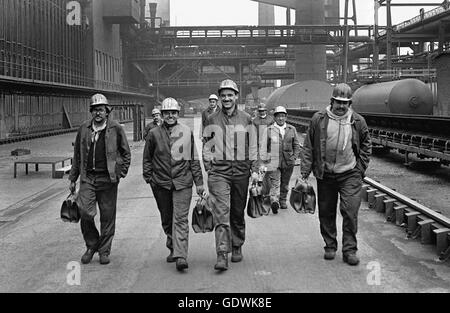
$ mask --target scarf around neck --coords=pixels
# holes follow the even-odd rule
[[[92,126],[91,141],[93,142],[97,142],[99,137],[100,132],[106,129],[107,123],[107,121],[105,121],[101,126],[97,127],[93,121]]]
[[[351,119],[352,117],[353,111],[350,107],[349,109],[345,115],[341,116],[339,116],[335,114],[331,111],[331,105],[329,105],[326,109],[327,114],[329,118],[335,121],[339,124],[339,127],[343,126],[344,136],[344,141],[342,150],[345,150],[349,138],[351,133],[351,127],[352,123]]]

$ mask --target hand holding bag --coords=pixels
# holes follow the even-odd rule
[[[192,215],[192,227],[195,233],[201,233],[212,232],[215,226],[213,216],[211,211],[208,206],[207,196],[202,198],[198,199],[196,205],[193,210]]]
[[[60,216],[63,221],[63,222],[78,223],[80,219],[80,213],[78,205],[76,201],[77,197],[77,193],[71,193],[63,202],[61,206],[60,215]]]
[[[290,200],[289,200],[292,207],[297,213],[307,213],[314,214],[316,206],[316,197],[314,189],[312,185],[305,181],[297,179],[295,186],[291,189]]]

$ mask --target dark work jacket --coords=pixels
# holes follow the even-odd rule
[[[203,136],[203,131],[207,122],[207,118],[212,114],[220,110],[220,108],[218,104],[215,109],[216,110],[213,110],[208,107],[208,109],[204,110],[202,113],[202,123],[200,131],[200,138],[204,137]]]
[[[311,120],[305,139],[302,152],[301,173],[302,177],[309,176],[312,170],[316,178],[321,179],[323,178],[325,167],[325,156],[327,137],[327,131],[329,118],[325,109],[315,113]],[[372,149],[371,141],[367,124],[364,118],[354,111],[351,118],[352,128],[352,148],[357,162],[356,167],[361,173],[363,177],[368,166]]]
[[[203,185],[203,178],[200,163],[194,142],[194,138],[191,129],[187,126],[179,123],[170,130],[164,122],[160,127],[153,128],[149,133],[146,140],[143,157],[143,177],[146,182],[156,185],[169,190],[173,188],[180,190],[192,187],[194,181],[197,186]]]
[[[144,135],[143,137],[145,141],[147,137],[151,129],[152,129],[159,126],[159,125],[154,123],[154,121],[152,121],[152,122],[146,125],[144,131]]]
[[[264,139],[267,140],[266,150],[261,147],[260,152],[262,161],[266,164],[270,164],[272,168],[268,167],[268,170],[275,170],[276,167],[283,168],[293,167],[295,165],[295,161],[299,158],[301,147],[298,139],[297,132],[294,126],[286,124],[286,128],[284,138],[282,137],[278,128],[272,123],[267,129],[261,142],[264,142]],[[272,150],[277,149],[277,152]]]
[[[258,137],[258,145],[259,143],[261,134],[265,132],[268,126],[272,125],[275,122],[273,117],[271,115],[267,114],[265,118],[261,118],[259,115],[253,119],[253,124],[255,125]],[[259,127],[262,125],[267,126],[265,127]]]
[[[203,157],[205,168],[211,175],[219,175],[227,177],[236,177],[241,178],[246,176],[250,176],[250,170],[256,171],[258,164],[257,142],[256,131],[249,114],[236,108],[230,117],[225,113],[224,109],[219,110],[208,117],[204,133],[204,135],[207,139],[203,152]]]
[[[119,182],[120,178],[124,178],[127,175],[131,160],[131,154],[126,135],[122,127],[118,122],[108,119],[105,136],[105,143],[107,167],[110,180],[114,183]],[[71,171],[69,177],[70,181],[76,182],[79,176],[81,176],[81,181],[87,181],[87,175],[86,177],[89,150],[91,146],[92,120],[90,120],[83,123],[78,130],[74,146],[74,153]]]

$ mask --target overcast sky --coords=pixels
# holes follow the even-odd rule
[[[256,2],[248,0],[171,0],[171,26],[194,26],[227,25],[258,25],[258,20],[257,10],[258,6]],[[374,23],[374,15],[373,0],[356,0],[358,24],[371,25]],[[419,15],[420,7],[394,7],[392,10],[392,16],[393,24],[397,24],[403,21]],[[285,25],[285,8],[275,7],[275,21],[277,25]],[[380,25],[386,25],[386,10],[383,6],[379,11],[379,21]],[[423,3],[438,3],[443,0],[419,0]],[[393,3],[409,2],[410,3],[418,0],[392,0]],[[341,0],[341,14],[343,17],[344,5],[344,0]],[[433,7],[424,7],[425,11],[433,9]],[[350,12],[352,11],[350,6]]]

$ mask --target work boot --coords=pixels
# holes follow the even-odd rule
[[[101,254],[100,257],[100,264],[105,265],[110,263],[109,255],[104,253],[105,254]]]
[[[224,271],[228,269],[228,258],[227,253],[223,252],[224,253],[219,253],[217,256],[217,262],[214,267],[215,270]]]
[[[183,270],[188,268],[188,264],[185,258],[180,257],[176,259],[176,269],[179,271],[183,271]]]
[[[233,247],[232,249],[232,253],[231,262],[241,262],[243,258],[242,252],[241,251],[241,247]]]
[[[81,259],[82,264],[86,264],[90,263],[96,251],[93,249],[88,248],[84,254],[83,255]]]
[[[279,203],[276,201],[274,202],[272,202],[271,206],[273,214],[278,214],[278,211],[280,207]]]
[[[358,265],[360,261],[358,257],[357,257],[355,253],[348,253],[343,255],[343,261],[348,264],[354,266]]]
[[[169,264],[170,263],[176,262],[176,260],[173,256],[173,251],[171,248],[170,253],[167,257],[166,260]]]
[[[325,250],[324,257],[325,260],[331,260],[335,259],[336,253],[336,251],[334,250]]]
[[[280,201],[280,209],[284,210],[288,208],[286,202],[287,201]]]

